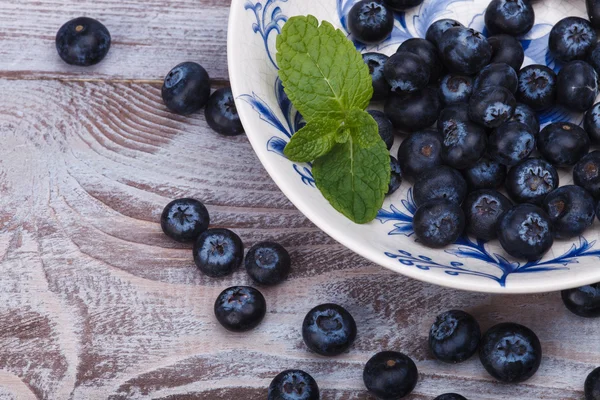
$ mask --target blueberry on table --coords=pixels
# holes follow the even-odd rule
[[[403,180],[403,176],[401,167],[399,161],[394,157],[390,156],[390,165],[391,167],[390,182],[388,186],[388,190],[387,195],[390,195],[397,191],[401,185]]]
[[[598,75],[592,66],[586,62],[577,60],[568,63],[562,67],[558,74],[556,93],[558,103],[573,111],[582,112],[586,111],[593,105],[598,93]]]
[[[452,74],[448,74],[443,77],[440,82],[439,87],[440,100],[441,100],[443,104],[448,105],[460,103],[467,103],[473,91],[473,80],[471,77],[467,76]]]
[[[600,283],[596,283],[594,284],[588,285],[572,289],[564,290],[561,293],[562,300],[568,310],[578,316],[588,318],[600,318]]]
[[[438,117],[437,124],[438,131],[442,134],[444,129],[445,123],[449,121],[469,121],[469,112],[468,114],[469,107],[467,103],[458,103],[445,106],[440,112]]]
[[[467,360],[477,352],[481,337],[481,331],[478,323],[473,316],[463,311],[457,310],[450,310],[437,316],[435,321],[431,327],[429,334],[429,348],[436,359],[448,363],[459,363]]]
[[[467,194],[467,186],[466,182],[460,173],[456,170],[447,166],[440,166],[424,172],[418,177],[413,187],[413,195],[416,206],[420,206],[433,200],[446,200],[459,205],[463,202]]]
[[[207,230],[210,222],[209,213],[204,204],[197,200],[189,198],[182,198],[170,202],[163,210],[161,217],[161,227],[164,233],[171,238],[179,242],[191,242],[197,239],[200,234]]]
[[[596,42],[589,52],[587,57],[586,60],[595,70],[599,75],[600,73],[600,42]]]
[[[214,305],[214,313],[219,323],[226,329],[233,332],[244,332],[253,329],[261,323],[266,313],[266,302],[264,296],[255,288],[244,286],[235,286],[226,289],[219,295]]]
[[[441,19],[432,23],[427,30],[426,35],[426,39],[435,45],[439,47],[439,42],[443,34],[449,29],[455,27],[464,27],[464,25],[457,21],[453,19]]]
[[[516,106],[516,101],[514,96],[507,88],[500,86],[491,86],[478,90],[474,91],[469,101],[469,116],[472,121],[489,128],[495,128],[501,125],[512,117]]]
[[[111,37],[107,28],[100,22],[94,19],[85,17],[80,17],[69,21],[60,28],[56,36],[56,48],[60,57],[68,64],[79,66],[90,66],[99,63],[107,54],[110,48],[111,42]]]
[[[363,373],[363,377],[364,383],[369,392],[381,400],[398,400],[410,394],[414,389],[418,381],[418,371],[416,366],[411,358],[402,353],[391,351],[385,351],[375,354],[366,364]]]
[[[584,189],[575,185],[569,185],[560,187],[548,194],[544,200],[543,207],[553,224],[556,238],[561,239],[567,239],[580,236],[585,230],[591,226],[595,218],[595,202],[592,196]]]
[[[556,169],[549,163],[542,159],[531,158],[524,160],[509,170],[505,184],[506,190],[510,197],[517,203],[531,203],[541,205],[546,195],[559,186],[559,178]]]
[[[586,112],[583,123],[583,126],[588,135],[592,144],[600,144],[600,103],[596,103]]]
[[[311,375],[301,370],[286,370],[277,375],[272,381],[269,387],[267,400],[319,400],[320,398],[319,389],[317,383]]]
[[[454,202],[446,200],[432,200],[418,207],[414,215],[413,222],[413,228],[416,236],[419,242],[424,245],[431,248],[443,248],[455,242],[463,233],[465,226],[465,218],[464,213],[459,205]]]
[[[380,136],[385,143],[388,150],[390,150],[393,145],[394,141],[394,126],[386,115],[382,111],[374,110],[369,110],[368,112],[373,118],[376,122],[378,126],[378,131]]]
[[[453,27],[444,32],[438,44],[442,57],[444,63],[451,72],[464,75],[472,75],[478,72],[489,63],[492,54],[492,50],[487,40],[481,33],[469,28],[461,27]]]
[[[506,166],[486,157],[482,157],[474,166],[463,171],[463,175],[470,190],[487,189],[493,189],[503,185],[505,181],[507,172]]]
[[[393,124],[395,128],[405,132],[415,132],[429,127],[434,124],[438,117],[441,106],[437,90],[430,88],[425,88],[421,90],[407,95],[400,95],[392,93],[385,104],[384,111]]]
[[[517,36],[523,35],[530,31],[534,24],[535,20],[534,10],[529,0],[492,0],[486,9],[484,18],[486,27],[491,34],[497,34],[502,33]]]
[[[512,117],[509,121],[515,121],[523,123],[529,127],[531,132],[535,135],[540,131],[540,125],[539,118],[536,112],[529,106],[525,104],[521,103],[517,103],[515,110]]]
[[[393,92],[400,93],[409,93],[417,91],[426,87],[430,78],[430,69],[426,62],[419,56],[415,54],[407,52],[397,52],[388,59],[384,66],[384,75]]]
[[[205,117],[208,124],[213,130],[220,134],[228,136],[234,136],[244,133],[244,129],[237,111],[231,88],[227,87],[216,90],[210,97],[205,109]]]
[[[454,393],[446,393],[448,394],[443,394],[435,398],[434,400],[467,400],[464,396]]]
[[[348,29],[354,38],[361,42],[368,44],[376,44],[385,40],[392,32],[394,24],[394,18],[393,11],[381,1],[377,0],[361,0],[352,7],[348,15]]]
[[[243,258],[243,244],[239,236],[230,230],[222,228],[213,228],[205,231],[199,236],[194,245],[193,251],[194,261],[197,267],[205,274],[211,277],[222,277],[230,274],[241,265]]]
[[[291,266],[291,260],[289,254],[285,248],[278,243],[270,242],[262,242],[252,246],[246,255],[245,262],[245,267],[248,274],[255,282],[265,285],[274,285],[280,283],[286,279],[289,274]]]
[[[425,0],[384,0],[387,5],[391,8],[396,11],[403,11],[417,6],[421,4]]]
[[[170,111],[182,115],[188,115],[193,113],[205,106],[210,97],[210,79],[208,74],[202,66],[194,62],[185,62],[175,66],[166,76],[162,88],[162,96],[164,103]]]
[[[374,52],[363,53],[363,60],[367,65],[372,78],[373,90],[373,94],[372,101],[381,101],[387,99],[391,88],[384,76],[383,72],[384,66],[389,57],[383,54]]]
[[[428,40],[420,38],[412,38],[405,41],[398,47],[397,52],[408,52],[416,55],[422,58],[430,70],[430,77],[429,82],[433,83],[438,81],[443,71],[443,65],[439,56],[439,52],[436,46]]]
[[[468,118],[468,112],[466,107],[459,108],[455,106],[443,110],[438,119],[438,129],[442,137],[442,159],[445,164],[456,169],[464,169],[473,166],[483,155],[486,149],[487,143],[487,134],[484,128],[472,122]]]
[[[403,175],[404,176],[414,180],[423,173],[442,164],[441,153],[441,135],[436,131],[431,129],[413,133],[404,140],[399,147],[397,156]]]
[[[600,151],[593,151],[582,158],[575,166],[573,172],[573,179],[575,184],[584,188],[596,199],[600,199]]]
[[[586,379],[584,386],[585,400],[600,400],[600,367],[594,370],[590,373]]]
[[[560,61],[567,62],[578,59],[584,59],[597,40],[597,34],[589,21],[579,17],[566,17],[555,24],[551,30],[549,36],[548,48],[552,55]]]
[[[537,139],[537,147],[543,157],[552,164],[557,167],[569,167],[574,165],[586,155],[590,149],[590,140],[584,129],[572,123],[566,122],[554,122],[544,127],[539,133]]]
[[[322,304],[310,310],[303,321],[302,330],[303,339],[307,347],[314,352],[323,356],[336,356],[342,354],[351,346],[355,339],[357,334],[357,327],[355,321],[350,313],[342,307],[336,304]]]
[[[492,57],[489,63],[505,63],[511,66],[515,71],[519,71],[524,61],[524,50],[519,40],[511,35],[503,34],[489,36],[487,39],[492,48]]]
[[[520,70],[518,76],[519,80],[518,82],[517,97],[519,101],[529,106],[534,110],[539,111],[549,108],[555,104],[557,79],[555,72],[551,69],[544,65],[533,64],[525,67]]]
[[[534,135],[528,126],[520,122],[510,121],[501,125],[493,131],[489,138],[488,147],[489,154],[492,159],[502,164],[510,167],[517,164],[528,157],[536,147],[536,140]]]
[[[500,381],[510,383],[516,383],[523,382],[532,377],[537,371],[541,363],[542,355],[541,343],[535,333],[527,327],[514,323],[501,323],[489,329],[482,338],[480,350],[480,359],[483,366],[491,376]]]
[[[501,215],[512,207],[512,203],[507,197],[495,190],[491,189],[484,189],[472,192],[468,195],[463,205],[465,216],[467,233],[478,239],[489,241],[497,238],[497,225]]]
[[[521,204],[514,207],[502,215],[498,222],[497,231],[499,240],[502,247],[507,253],[516,258],[532,261],[538,260],[552,247],[554,240],[554,235],[552,223],[549,217],[544,210],[533,204]]]
[[[490,86],[502,86],[510,90],[513,94],[516,93],[518,82],[518,78],[517,74],[513,68],[507,64],[503,63],[493,63],[483,68],[478,74],[474,83],[474,90],[478,90]]]

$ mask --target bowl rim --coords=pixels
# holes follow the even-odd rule
[[[227,54],[229,79],[236,107],[248,139],[256,155],[271,178],[291,203],[306,217],[321,230],[345,247],[369,261],[396,273],[424,282],[448,288],[473,292],[500,294],[528,294],[552,292],[588,285],[600,281],[600,270],[597,278],[584,274],[570,273],[571,279],[565,280],[563,275],[554,279],[545,277],[543,285],[535,280],[526,280],[524,284],[502,286],[490,280],[478,279],[476,284],[467,279],[451,279],[443,274],[428,274],[417,268],[403,268],[399,265],[393,265],[394,261],[384,255],[370,251],[368,247],[351,237],[344,234],[343,230],[327,223],[316,216],[307,203],[293,193],[295,185],[283,177],[275,166],[267,160],[268,153],[263,149],[264,145],[257,136],[247,133],[252,131],[252,120],[258,119],[250,108],[245,106],[238,97],[243,94],[238,91],[241,79],[244,75],[242,70],[244,65],[239,58],[239,52],[233,51],[236,38],[235,32],[239,26],[239,20],[243,18],[243,3],[248,0],[232,0],[230,9],[227,33]]]

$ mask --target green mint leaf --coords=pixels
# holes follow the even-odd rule
[[[335,209],[356,223],[366,223],[374,219],[382,205],[387,191],[390,177],[390,158],[388,150],[382,140],[376,141],[373,146],[364,148],[351,138],[346,143],[336,144],[330,152],[314,161],[312,170],[317,186],[324,196]]]
[[[279,68],[279,74],[286,93],[293,104],[308,122],[317,118],[325,118],[343,120],[347,111],[354,109],[365,109],[371,99],[373,91],[371,77],[367,66],[363,61],[362,56],[343,32],[333,27],[330,23],[323,21],[320,26],[315,16],[293,16],[284,24],[281,34],[277,36],[277,61]]]
[[[366,148],[373,146],[377,142],[382,140],[379,134],[377,122],[374,119],[367,111],[356,109],[348,112],[347,116],[344,122],[344,126],[348,129],[350,135],[361,147]]]
[[[329,152],[338,141],[338,130],[341,124],[340,121],[329,119],[314,119],[293,135],[290,141],[286,146],[284,150],[285,156],[292,161],[299,162],[309,162]]]

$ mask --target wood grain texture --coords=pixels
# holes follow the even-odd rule
[[[374,352],[390,349],[405,352],[417,361],[421,380],[410,400],[424,400],[452,390],[472,399],[582,399],[584,377],[600,363],[600,321],[580,319],[566,312],[557,293],[508,297],[453,291],[407,279],[363,260],[322,233],[293,207],[264,171],[245,137],[225,138],[210,132],[201,113],[187,118],[168,114],[160,100],[160,84],[118,81],[122,78],[153,80],[174,64],[189,57],[190,46],[216,77],[226,78],[224,43],[228,1],[48,1],[23,1],[19,3],[0,2],[0,76],[11,79],[0,79],[0,201],[0,399],[160,399],[164,400],[265,399],[268,382],[284,368],[302,368],[318,380],[324,399],[369,399],[362,385],[362,366]],[[291,251],[294,269],[288,282],[274,288],[261,288],[268,301],[268,316],[256,330],[246,334],[230,334],[217,324],[211,311],[219,291],[233,284],[251,284],[243,269],[224,279],[205,278],[194,266],[189,246],[177,244],[163,235],[158,222],[161,210],[173,197],[194,196],[207,204],[214,226],[228,227],[240,234],[247,248],[260,240],[278,240]],[[542,368],[532,380],[517,386],[496,384],[485,372],[476,358],[458,366],[436,363],[427,350],[427,332],[436,314],[454,307],[474,313],[484,329],[504,320],[523,323],[538,333],[545,353]],[[115,18],[115,27],[130,28],[134,34],[120,32],[113,54],[96,69],[73,71],[56,61],[51,34],[70,13]],[[349,353],[330,360],[307,352],[299,328],[308,309],[323,302],[337,302],[352,312],[359,326],[358,339]],[[206,22],[191,23],[190,14]]]

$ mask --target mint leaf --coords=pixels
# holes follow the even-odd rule
[[[314,119],[293,135],[290,141],[284,149],[284,153],[288,159],[297,162],[310,162],[330,151],[336,143],[336,138],[341,122],[333,119]]]
[[[343,120],[348,110],[357,109],[365,110],[373,94],[372,81],[367,66],[363,61],[362,56],[343,32],[334,28],[330,23],[323,21],[320,26],[315,16],[292,16],[284,25],[281,33],[277,38],[277,60],[279,72],[286,94],[297,109],[308,122],[316,118],[325,118]]]
[[[353,139],[357,141],[358,145],[364,148],[371,147],[377,142],[382,140],[378,131],[378,124],[368,112],[359,109],[355,109],[348,112],[347,116],[344,122],[344,125]]]
[[[384,143],[380,138],[372,147],[363,148],[351,137],[347,142],[335,145],[330,152],[314,161],[312,171],[318,188],[335,209],[356,223],[365,223],[374,219],[382,205],[388,187],[390,176],[390,159],[389,153]]]

